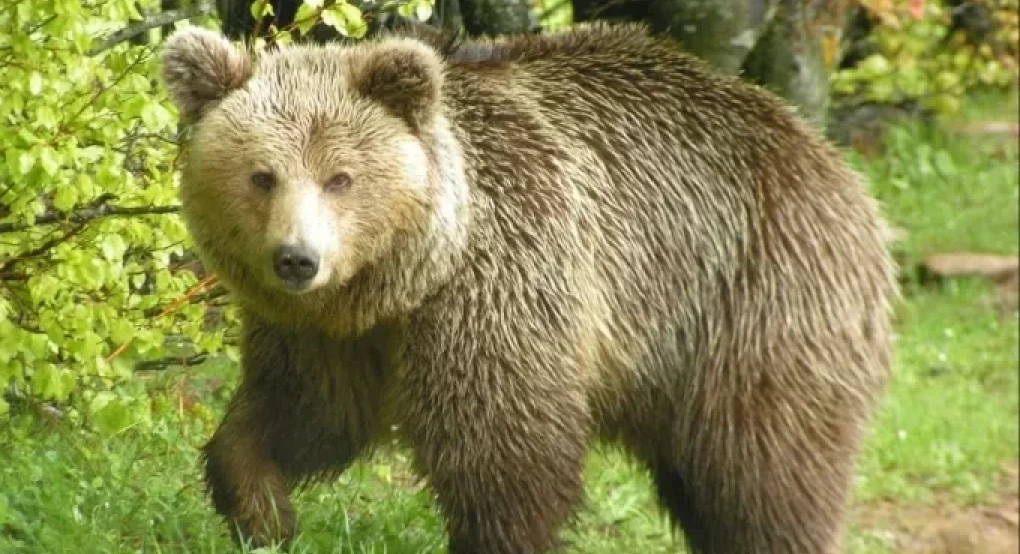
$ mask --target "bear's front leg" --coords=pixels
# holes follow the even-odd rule
[[[233,401],[226,417],[212,438],[203,448],[205,463],[205,478],[215,510],[226,519],[234,540],[238,542],[248,542],[254,548],[276,543],[286,546],[295,533],[295,514],[289,498],[289,486],[281,466],[271,458],[264,434],[250,405],[239,395]]]
[[[203,449],[206,479],[216,511],[226,519],[236,540],[257,547],[278,543],[287,546],[296,534],[296,517],[288,495],[294,486],[316,478],[338,476],[363,450],[377,433],[382,380],[370,347],[357,342],[332,340],[309,331],[292,332],[272,326],[246,313],[241,349],[242,379],[220,427]]]
[[[569,349],[554,344],[529,344],[524,332],[516,346],[536,346],[535,352],[496,348],[484,352],[474,348],[472,357],[448,348],[442,353],[429,352],[412,362],[408,378],[402,387],[402,427],[419,469],[427,478],[447,523],[450,554],[549,554],[556,546],[561,528],[571,519],[583,495],[582,465],[591,430],[590,416],[577,365],[563,354]]]

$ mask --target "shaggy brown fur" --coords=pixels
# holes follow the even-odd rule
[[[890,368],[890,304],[897,294],[877,208],[839,157],[771,94],[717,74],[638,28],[599,26],[552,35],[469,42],[444,52],[409,37],[385,37],[352,47],[288,47],[251,62],[220,37],[195,29],[178,32],[165,47],[165,81],[183,116],[196,122],[181,192],[188,224],[203,260],[231,287],[244,307],[243,380],[221,427],[204,450],[215,507],[256,543],[292,537],[295,522],[287,491],[304,480],[333,476],[363,454],[394,425],[433,489],[448,524],[450,554],[536,554],[549,552],[582,496],[581,459],[594,439],[623,445],[651,472],[662,505],[699,554],[821,554],[836,553],[858,439]],[[269,253],[288,224],[328,233],[323,262],[329,281],[302,294],[287,292],[273,278]],[[297,199],[313,194],[327,219],[313,224],[292,214]],[[352,175],[352,187],[335,195],[318,187],[339,170]],[[248,181],[253,170],[274,171],[277,188],[260,191]]]

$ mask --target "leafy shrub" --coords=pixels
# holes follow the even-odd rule
[[[957,3],[929,0],[857,0],[873,25],[865,40],[872,53],[854,66],[836,73],[833,78],[833,88],[838,103],[917,104],[936,113],[953,113],[959,109],[962,95],[975,88],[1015,85],[1017,80],[1018,43],[1020,39],[1020,25],[1018,21],[1018,0],[973,0]],[[961,14],[978,13],[985,21],[969,24]]]
[[[210,307],[223,302],[222,293],[212,287],[212,278],[202,278],[187,251],[188,241],[181,219],[176,215],[175,162],[175,115],[157,79],[158,59],[155,46],[120,44],[101,52],[90,52],[100,38],[142,17],[139,9],[159,9],[158,0],[21,0],[0,10],[0,74],[5,75],[0,101],[0,144],[4,144],[5,158],[0,167],[0,389],[7,397],[28,395],[54,401],[79,400],[97,414],[116,416],[129,405],[103,392],[130,375],[137,363],[167,363],[180,359],[193,362],[207,354],[225,352],[235,315],[230,306],[217,311],[226,324],[206,324]],[[9,406],[0,396],[0,414]]]

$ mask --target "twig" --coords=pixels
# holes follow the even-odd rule
[[[84,225],[80,224],[74,227],[70,230],[45,242],[38,247],[27,252],[21,254],[5,262],[0,268],[0,281],[5,280],[19,280],[20,275],[12,273],[12,270],[16,264],[25,260],[43,255],[51,249],[77,235],[84,229]]]
[[[113,33],[99,45],[89,50],[88,55],[94,56],[113,47],[118,44],[153,29],[184,20],[210,14],[215,11],[215,3],[209,0],[205,0],[188,7],[175,10],[169,10],[146,18],[136,24],[125,27]]]
[[[214,275],[210,275],[193,286],[158,314],[154,317],[157,319],[161,318],[173,312],[186,302],[189,302],[192,297],[201,292],[211,285],[215,285],[218,278]],[[110,355],[106,357],[107,364],[123,353],[132,342],[134,337],[130,337],[128,340],[116,348]]]
[[[192,304],[204,304],[221,297],[225,296],[230,292],[224,287],[215,287],[211,290],[205,289],[207,291],[203,294],[195,294],[174,300],[178,305],[185,302]],[[156,318],[164,316],[167,309],[157,306],[143,312],[144,316],[148,318]]]
[[[189,367],[199,365],[204,362],[209,357],[205,354],[198,354],[189,356],[172,356],[151,360],[140,361],[134,364],[134,371],[162,370],[170,367],[177,366]]]
[[[34,224],[20,223],[0,223],[0,234],[23,231],[33,227],[67,221],[78,224],[82,224],[92,220],[107,217],[124,217],[148,215],[158,215],[176,213],[181,209],[179,205],[126,207],[105,204],[71,211],[67,213],[51,212],[43,214],[36,218]]]

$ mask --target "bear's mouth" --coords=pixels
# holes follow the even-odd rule
[[[319,288],[320,287],[309,281],[304,281],[289,279],[279,279],[278,277],[275,281],[277,289],[289,295],[296,296],[301,296]]]

